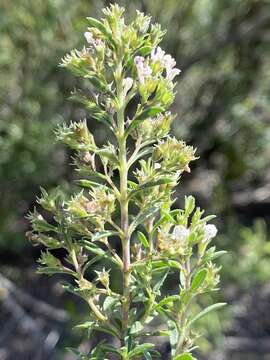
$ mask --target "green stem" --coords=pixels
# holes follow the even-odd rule
[[[123,295],[122,318],[123,320],[122,327],[123,340],[127,334],[129,318],[130,296],[130,242],[129,230],[128,207],[128,190],[127,186],[128,176],[128,170],[127,155],[125,131],[125,121],[124,117],[125,105],[123,95],[123,89],[121,71],[122,73],[122,65],[120,64],[117,70],[118,79],[117,80],[117,92],[118,100],[120,105],[119,110],[117,113],[118,131],[119,155],[119,159],[120,167],[119,171],[120,175],[120,199],[121,221],[122,238],[121,236],[122,245],[123,271]]]
[[[185,338],[186,330],[186,323],[185,325],[188,310],[190,303],[190,299],[186,304],[184,309],[181,312],[180,318],[177,323],[177,326],[179,334],[178,342],[176,348],[176,355],[180,355],[184,350],[183,347]],[[185,265],[185,271],[186,269],[184,288],[187,292],[190,290],[191,282],[191,275],[190,258],[187,258]]]

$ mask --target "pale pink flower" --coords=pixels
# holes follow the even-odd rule
[[[174,58],[170,55],[165,53],[160,47],[155,48],[157,49],[152,50],[151,55],[151,60],[154,62],[160,62],[161,66],[166,69],[166,79],[170,81],[173,81],[174,77],[181,73],[180,69],[174,67],[176,66],[176,62]]]
[[[92,33],[89,31],[84,33],[84,36],[89,45],[91,45],[95,47],[99,46],[103,44],[102,40],[97,38],[94,38]]]
[[[165,55],[165,51],[163,51],[160,47],[156,47],[158,48],[152,50],[151,54],[151,58],[153,62],[157,62],[159,61],[163,66],[163,60]]]
[[[146,63],[144,58],[140,56],[136,56],[134,60],[135,60],[135,63],[137,70],[139,81],[140,83],[144,84],[145,78],[149,77],[152,73],[152,71],[148,64]]]

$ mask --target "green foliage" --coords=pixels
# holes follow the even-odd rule
[[[210,243],[217,234],[216,226],[208,223],[214,216],[203,217],[204,212],[197,207],[193,196],[185,197],[185,209],[173,209],[175,187],[184,172],[190,172],[190,163],[196,159],[195,150],[184,142],[168,135],[172,117],[168,110],[174,98],[175,78],[180,72],[175,66],[175,60],[158,46],[164,34],[159,25],[150,23],[150,18],[139,12],[130,24],[126,24],[123,15],[124,9],[115,4],[103,10],[104,18],[100,20],[88,18],[88,28],[84,35],[87,43],[81,51],[73,50],[63,58],[61,65],[83,79],[87,85],[87,89],[76,91],[73,96],[85,106],[92,118],[104,124],[114,134],[113,143],[97,146],[87,120],[59,126],[56,132],[57,138],[74,151],[74,161],[78,171],[87,177],[78,181],[83,189],[72,196],[63,195],[59,188],[49,195],[44,189],[38,203],[51,214],[51,221],[47,222],[36,210],[29,215],[33,230],[27,234],[30,239],[47,247],[47,251],[42,253],[40,272],[50,275],[54,273],[68,273],[75,281],[65,285],[66,289],[79,296],[88,304],[90,312],[87,321],[79,326],[90,333],[98,331],[118,339],[120,346],[113,346],[104,341],[86,355],[71,349],[80,359],[106,359],[113,353],[126,360],[142,357],[149,359],[157,355],[154,344],[147,342],[147,337],[155,334],[153,324],[155,319],[163,319],[163,328],[160,333],[171,340],[171,359],[194,359],[191,354],[196,338],[193,327],[194,321],[224,304],[214,304],[192,317],[189,308],[190,304],[203,294],[213,291],[219,282],[219,269],[212,260],[220,255]],[[177,287],[173,295],[167,296],[163,284],[172,276],[177,277]],[[111,270],[122,275],[122,288],[120,292],[111,285]],[[106,259],[108,269],[95,270],[95,276],[91,281],[89,275],[93,264]],[[66,251],[66,258],[62,262],[51,250],[60,247]],[[121,245],[121,255],[117,254],[110,237],[116,238]],[[131,101],[137,96],[138,100],[132,116],[128,116]],[[112,176],[115,171],[119,174],[119,182]],[[148,131],[144,133],[143,128],[145,124]],[[99,181],[92,181],[93,177]]]

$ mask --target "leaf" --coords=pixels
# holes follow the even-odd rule
[[[192,281],[191,285],[191,289],[192,291],[196,291],[203,283],[207,275],[207,269],[204,268],[197,272]]]
[[[152,187],[164,184],[166,184],[174,182],[174,180],[170,177],[164,177],[162,178],[154,181],[154,180],[141,185],[137,184],[137,186],[138,188],[133,190],[129,195],[129,198],[131,198],[131,197],[139,192],[144,191],[144,190],[149,188]]]
[[[145,56],[151,53],[151,52],[153,48],[154,47],[150,46],[146,45],[147,46],[142,46],[138,51],[138,52],[141,56]]]
[[[152,360],[152,358],[151,354],[147,351],[148,352],[144,352],[144,356],[146,360]]]
[[[76,325],[75,328],[82,329],[87,329],[92,328],[95,324],[95,322],[91,321],[86,321],[86,322]]]
[[[214,260],[226,254],[228,252],[223,250],[215,252],[214,251],[212,252],[213,253],[209,252],[210,249],[211,251],[211,247],[206,254],[204,260],[205,261]]]
[[[160,289],[167,277],[169,272],[169,270],[167,270],[161,277],[159,281],[154,285],[153,290],[154,293],[159,293],[159,291]]]
[[[168,323],[169,336],[171,348],[171,354],[174,355],[175,353],[176,348],[178,341],[178,332],[175,323],[173,321],[169,320]]]
[[[149,244],[147,239],[146,237],[142,232],[138,231],[137,233],[138,235],[138,239],[145,248],[149,248]]]
[[[163,223],[168,222],[174,223],[174,220],[172,216],[169,215],[171,214],[166,214],[162,216],[155,224],[153,228],[153,231],[157,230],[159,226],[161,226]]]
[[[94,242],[107,237],[118,235],[119,234],[115,231],[101,231],[103,232],[99,232],[95,233],[91,239]]]
[[[139,120],[141,121],[147,119],[147,118],[152,117],[165,110],[162,107],[158,106],[152,106],[154,107],[149,107],[147,108],[140,114],[135,118],[135,120]]]
[[[125,132],[125,136],[127,137],[140,123],[140,122],[145,120],[158,114],[163,111],[165,109],[159,106],[154,106],[152,107],[148,107],[137,116],[133,119],[128,127]]]
[[[114,353],[119,355],[121,354],[119,350],[116,348],[110,345],[106,344],[100,346],[102,350],[103,350],[105,354],[110,353]]]
[[[98,255],[88,261],[83,265],[83,272],[84,272],[91,266],[96,262],[100,260],[102,257],[102,255]]]
[[[44,252],[42,252],[41,255],[40,259],[38,261],[39,264],[44,265],[38,268],[38,273],[42,274],[51,275],[58,273],[70,274],[71,275],[75,273],[69,269],[65,269],[62,264],[60,260],[54,256],[48,251]]]
[[[225,306],[227,304],[225,303],[217,303],[212,305],[211,305],[206,308],[199,313],[192,319],[190,320],[189,325],[193,324],[193,323],[206,315],[212,311],[219,309]]]
[[[102,184],[93,181],[84,179],[79,179],[81,180],[76,180],[76,181],[79,185],[80,186],[86,188],[90,188],[92,189],[94,187],[99,186]]]
[[[97,76],[93,75],[86,75],[85,78],[89,79],[89,80],[92,85],[103,93],[106,92],[108,92],[109,89],[106,83],[102,82]]]
[[[130,334],[135,334],[143,330],[144,328],[144,326],[140,323],[142,322],[136,321],[135,322],[131,327],[130,332]]]
[[[131,351],[128,354],[128,358],[131,359],[134,357],[144,353],[144,352],[153,348],[154,346],[154,344],[150,343],[145,343],[140,345],[139,345]]]
[[[170,295],[172,296],[168,296],[164,298],[159,302],[157,306],[163,306],[169,304],[170,304],[175,301],[178,300],[179,300],[179,295]]]
[[[119,302],[119,300],[113,297],[109,296],[108,295],[104,301],[103,306],[104,311],[108,311],[109,310],[115,305]]]
[[[177,356],[172,359],[174,360],[194,360],[194,358],[191,354],[187,353],[185,353],[181,355],[177,355]]]
[[[115,41],[113,39],[111,34],[106,27],[102,22],[96,19],[91,17],[87,17],[86,20],[87,18],[88,23],[90,26],[91,27],[97,28],[109,41],[115,48],[116,46]]]
[[[145,148],[140,151],[139,151],[137,155],[133,161],[133,163],[134,163],[143,157],[152,153],[153,151],[153,147],[147,147]]]
[[[140,212],[139,213],[135,218],[130,227],[130,235],[136,228],[136,227],[146,220],[154,215],[159,209],[159,206],[160,205],[156,204]]]
[[[117,157],[116,157],[111,150],[105,149],[99,149],[94,152],[99,155],[101,157],[103,157],[111,161],[111,163],[115,165],[116,166],[120,165],[119,164]]]
[[[115,264],[119,266],[119,264],[115,258],[110,255],[110,253],[109,253],[98,246],[96,244],[86,240],[81,240],[80,243],[85,249],[99,256],[101,256],[105,259],[109,260]]]

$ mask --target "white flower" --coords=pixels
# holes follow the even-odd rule
[[[166,79],[170,81],[173,81],[174,77],[180,74],[180,69],[176,68],[175,69],[176,63],[176,62],[174,58],[170,55],[168,54],[164,56],[163,62],[164,66],[166,69]]]
[[[173,238],[176,240],[182,241],[186,240],[186,239],[189,235],[190,234],[190,230],[185,227],[186,226],[180,225],[176,225],[173,231]]]
[[[215,237],[216,236],[218,231],[215,225],[211,224],[207,224],[206,226],[205,224],[205,232],[204,241],[208,241]]]
[[[126,96],[126,95],[131,88],[133,84],[133,79],[129,77],[128,77],[124,79],[123,82],[123,88],[124,96]]]
[[[144,58],[140,56],[136,56],[134,60],[135,60],[135,63],[137,70],[139,81],[140,83],[144,84],[145,78],[149,77],[152,73],[152,71],[148,64],[145,63],[145,59]]]
[[[157,49],[152,50],[151,54],[151,58],[153,62],[160,62],[161,66],[165,68],[166,70],[166,79],[170,81],[173,81],[174,77],[181,73],[180,69],[176,68],[175,69],[176,63],[176,62],[174,58],[170,55],[165,53],[160,47],[155,48]]]
[[[94,38],[92,33],[89,31],[87,32],[85,32],[84,35],[85,38],[88,43],[89,44],[95,47],[97,47],[103,44],[102,40],[97,38]]]
[[[151,53],[151,59],[154,61],[152,62],[157,62],[159,61],[163,66],[163,60],[165,55],[165,51],[164,51],[159,47],[156,48],[158,49],[153,49]]]
[[[85,31],[84,36],[86,40],[89,44],[93,44],[94,42],[93,34],[90,32],[86,32]]]
[[[167,71],[166,76],[167,80],[172,81],[173,81],[174,78],[181,73],[181,70],[177,68],[172,69],[170,68],[165,70]]]

